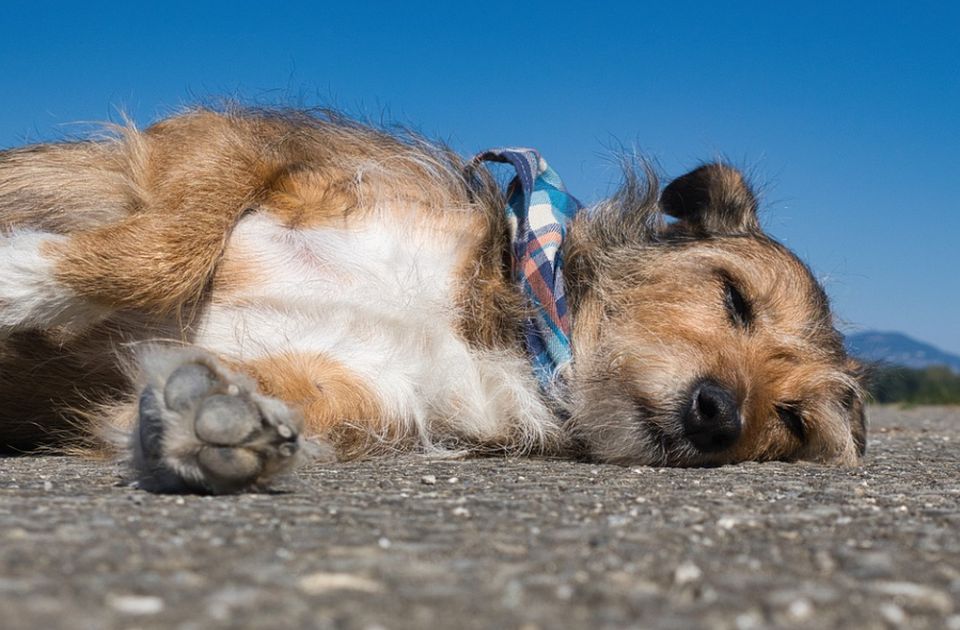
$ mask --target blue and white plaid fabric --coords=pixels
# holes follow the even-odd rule
[[[549,388],[559,369],[571,360],[570,336],[571,324],[565,297],[562,254],[561,247],[570,222],[583,205],[569,194],[561,180],[536,150],[525,148],[501,148],[486,151],[477,156],[477,160],[508,163],[517,171],[507,190],[508,205],[505,210],[509,220],[513,250],[513,272],[532,308],[533,314],[524,324],[524,336],[535,374],[545,389]]]

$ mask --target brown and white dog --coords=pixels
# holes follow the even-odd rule
[[[197,110],[140,130],[121,128],[107,138],[24,147],[0,153],[0,441],[7,449],[26,449],[119,427],[144,488],[228,492],[259,485],[319,450],[344,458],[386,450],[569,454],[610,462],[676,466],[716,465],[753,460],[808,460],[854,466],[865,449],[865,429],[858,366],[846,356],[822,289],[802,262],[760,230],[756,199],[738,170],[719,164],[704,165],[660,189],[648,174],[629,171],[620,193],[577,216],[563,245],[574,357],[554,391],[546,395],[532,374],[520,337],[527,306],[511,275],[504,199],[492,176],[441,147],[407,135],[390,134],[331,115],[289,111]]]

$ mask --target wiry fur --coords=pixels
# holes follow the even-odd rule
[[[575,359],[546,395],[533,379],[522,346],[523,299],[512,280],[502,195],[488,171],[410,133],[390,134],[327,113],[199,109],[140,131],[126,125],[97,140],[29,147],[0,153],[0,328],[0,395],[19,402],[0,412],[0,437],[8,447],[25,448],[49,439],[56,414],[86,418],[96,409],[108,424],[125,426],[142,475],[178,479],[187,485],[220,492],[260,482],[293,463],[277,456],[282,441],[274,429],[225,443],[194,438],[194,429],[227,435],[248,430],[213,408],[236,393],[266,417],[302,417],[305,434],[330,441],[341,458],[394,449],[458,452],[577,453],[608,461],[686,465],[765,459],[802,459],[854,463],[863,447],[862,398],[855,367],[843,353],[823,293],[805,266],[760,231],[754,196],[737,170],[716,164],[696,169],[660,191],[650,168],[629,164],[620,192],[576,218],[564,247]],[[725,452],[704,455],[683,438],[681,415],[693,381],[707,377],[725,383],[743,408],[744,436]],[[730,325],[721,295],[732,281],[758,312],[750,327]],[[809,435],[799,444],[774,419],[786,404],[797,408]],[[178,366],[204,364],[203,386],[174,377]],[[171,392],[181,386],[191,393],[184,403]]]

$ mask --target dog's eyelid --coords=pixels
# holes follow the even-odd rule
[[[787,429],[798,439],[802,442],[805,442],[807,438],[807,427],[803,415],[801,404],[795,400],[774,405],[778,417]]]
[[[753,320],[753,310],[750,302],[746,299],[733,280],[726,274],[721,275],[724,285],[724,299],[725,307],[730,317],[737,326],[743,328],[748,328],[751,324]]]

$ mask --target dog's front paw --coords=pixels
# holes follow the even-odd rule
[[[212,358],[193,351],[185,353],[175,368],[169,360],[157,362],[165,369],[149,378],[140,396],[138,425],[133,435],[134,459],[141,487],[156,492],[200,491],[215,493],[228,493],[262,485],[273,476],[291,469],[305,459],[308,446],[301,436],[302,420],[281,401],[258,394],[253,383],[245,377],[226,370]]]

